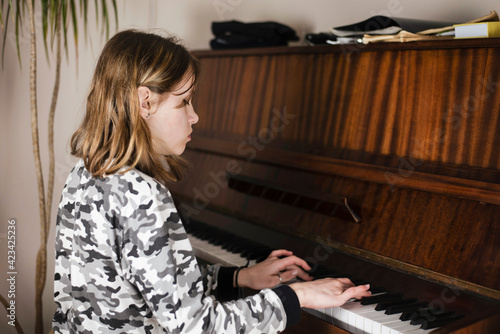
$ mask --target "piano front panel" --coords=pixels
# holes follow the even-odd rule
[[[500,224],[500,97],[500,39],[392,44],[379,44],[349,48],[342,46],[273,48],[264,49],[197,52],[204,69],[194,102],[200,118],[186,153],[194,168],[185,181],[169,186],[174,196],[185,203],[189,217],[227,228],[240,228],[240,222],[268,230],[255,236],[257,240],[270,232],[295,240],[269,246],[290,248],[305,257],[311,257],[317,245],[335,250],[323,262],[329,268],[340,268],[357,276],[385,284],[402,292],[411,287],[410,294],[417,298],[438,299],[445,288],[452,287],[461,293],[452,306],[467,316],[456,324],[461,328],[472,328],[473,319],[483,319],[496,311],[500,298]],[[319,213],[293,201],[270,200],[257,191],[267,184],[273,189],[282,187],[286,192],[335,200],[345,198],[355,216]],[[256,186],[247,192],[229,187],[226,178],[229,174],[255,181]]]
[[[203,166],[203,171],[197,171],[183,184],[194,204],[206,205],[264,226],[313,241],[327,243],[331,240],[365,250],[415,266],[425,268],[449,276],[499,290],[499,276],[481,274],[485,272],[494,272],[500,262],[499,245],[497,241],[500,217],[500,206],[397,187],[393,192],[388,185],[371,183],[343,177],[316,174],[236,159],[232,157],[222,157],[199,151],[186,155],[195,166]],[[228,166],[234,163],[240,174],[301,189],[311,189],[328,194],[339,194],[348,198],[350,204],[362,220],[358,223],[309,211],[238,192],[227,187],[224,178]],[[477,261],[477,254],[482,254],[483,261]],[[472,221],[481,221],[481,224],[471,224]]]
[[[473,44],[460,41],[444,43],[409,43],[412,45],[366,46],[350,54],[340,47],[296,48],[230,52],[200,52],[199,56],[204,67],[204,78],[196,97],[196,108],[201,117],[196,129],[199,135],[225,139],[234,134],[245,136],[254,135],[269,127],[269,122],[276,114],[274,110],[292,115],[282,130],[274,133],[273,141],[285,141],[287,145],[300,143],[310,148],[316,147],[400,157],[412,157],[417,160],[440,162],[458,165],[500,169],[499,137],[496,133],[500,125],[500,97],[498,93],[500,72],[498,39]]]

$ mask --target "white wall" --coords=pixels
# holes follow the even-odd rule
[[[376,14],[390,14],[397,17],[422,18],[461,22],[487,14],[491,9],[500,10],[497,0],[472,1],[468,0],[366,0],[362,1],[274,0],[155,0],[143,1],[131,0],[119,1],[119,29],[130,28],[163,28],[181,37],[190,49],[207,49],[211,37],[210,22],[235,19],[250,22],[272,20],[286,24],[294,28],[301,37],[308,32],[326,31],[330,27],[356,22]],[[21,39],[22,71],[19,67],[12,37],[8,37],[5,53],[5,65],[0,74],[0,143],[0,293],[7,297],[7,247],[6,236],[8,220],[15,219],[17,243],[16,314],[26,333],[32,333],[34,320],[34,278],[35,258],[39,245],[39,218],[37,185],[32,151],[29,108],[29,34],[26,28],[25,37]],[[82,115],[85,97],[96,60],[104,42],[91,22],[90,27],[91,43],[80,42],[78,66],[76,66],[74,49],[70,46],[69,61],[63,62],[61,87],[56,114],[56,178],[49,245],[49,264],[44,308],[47,332],[54,309],[52,297],[54,219],[59,198],[65,179],[74,161],[68,154],[68,141]],[[41,42],[38,46],[38,101],[42,160],[47,171],[47,133],[46,126],[54,76],[52,67],[48,67]],[[15,329],[8,325],[5,310],[0,308],[0,333],[15,333]],[[42,34],[37,20],[38,35]]]

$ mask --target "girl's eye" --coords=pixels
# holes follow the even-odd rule
[[[190,101],[186,100],[182,100],[182,102],[176,107],[179,108],[183,108],[187,106],[188,105],[190,105]]]

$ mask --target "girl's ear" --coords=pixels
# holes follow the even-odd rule
[[[139,104],[140,110],[140,114],[144,119],[148,119],[151,115],[152,108],[151,107],[152,101],[152,97],[153,93],[152,92],[148,87],[144,86],[139,86],[137,90],[138,94]]]

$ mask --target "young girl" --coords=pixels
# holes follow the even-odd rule
[[[88,97],[85,118],[71,140],[72,154],[80,159],[70,174],[63,191],[58,213],[56,232],[55,291],[56,312],[53,321],[54,333],[277,333],[299,321],[301,307],[318,308],[339,306],[352,297],[369,296],[368,286],[355,286],[347,279],[326,279],[313,281],[305,271],[310,269],[306,262],[285,249],[272,252],[266,260],[252,267],[240,269],[217,265],[199,268],[189,241],[168,189],[168,183],[178,181],[184,176],[187,164],[180,156],[189,140],[198,116],[190,103],[198,76],[199,64],[175,39],[138,31],[129,30],[118,33],[106,44],[98,61]],[[261,291],[255,295],[236,299],[238,287],[247,287]],[[279,285],[295,277],[301,278],[305,282]]]

